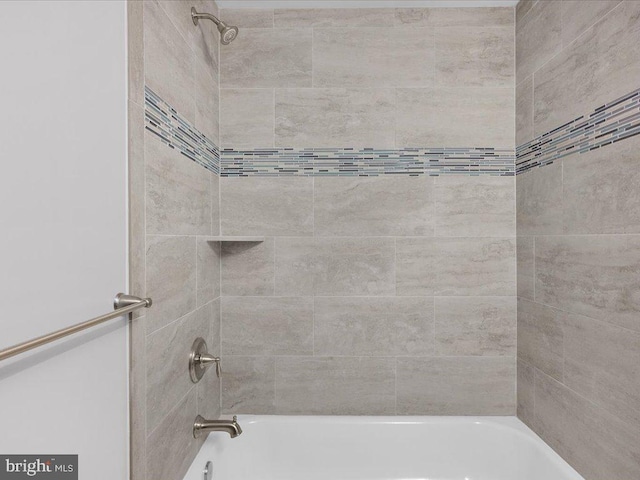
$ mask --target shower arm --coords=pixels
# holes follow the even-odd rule
[[[205,13],[198,13],[195,8],[196,7],[192,7],[191,10],[191,15],[194,25],[198,25],[199,18],[200,19],[206,19],[210,20],[216,24],[216,25],[220,25],[221,22],[218,18],[211,14]]]

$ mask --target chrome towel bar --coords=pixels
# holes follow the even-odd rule
[[[141,308],[149,308],[152,304],[152,298],[146,298],[142,299],[138,297],[119,293],[114,300],[114,311],[81,323],[62,329],[53,332],[7,348],[0,351],[0,361],[7,359],[14,356],[57,340],[97,325],[112,319],[125,315]]]

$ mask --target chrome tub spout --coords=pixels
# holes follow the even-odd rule
[[[202,435],[210,432],[217,431],[225,432],[229,434],[232,439],[242,434],[242,430],[237,421],[237,417],[235,415],[232,420],[205,420],[202,416],[198,415],[194,421],[193,436],[197,438]]]

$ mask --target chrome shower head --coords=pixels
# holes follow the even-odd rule
[[[225,45],[229,44],[237,37],[238,33],[238,28],[235,26],[229,26],[223,22],[213,15],[206,13],[198,13],[194,6],[191,9],[191,15],[193,23],[197,26],[200,18],[210,20],[216,24],[217,28],[220,33],[220,42]]]

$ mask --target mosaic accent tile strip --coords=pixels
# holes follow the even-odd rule
[[[476,175],[513,176],[515,172],[515,152],[511,150],[504,150],[489,148],[401,148],[397,149],[347,148],[266,148],[245,150],[222,149],[221,154],[221,176],[226,177],[249,176],[375,176],[392,174],[411,175]]]
[[[169,147],[174,149],[205,168],[217,174],[220,172],[220,159],[218,147],[202,133],[193,126],[174,109],[148,87],[145,85],[145,128],[154,134]]]
[[[589,114],[581,116],[516,148],[516,174],[522,174],[533,168],[548,165],[561,158],[575,154],[579,154],[610,145],[636,135],[640,134],[640,88],[626,95],[599,107]]]

